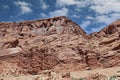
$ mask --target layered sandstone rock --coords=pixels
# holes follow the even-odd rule
[[[63,16],[59,17],[51,18],[47,19],[43,19],[35,21],[29,21],[17,23],[16,22],[12,23],[8,23],[2,22],[0,24],[0,30],[1,36],[3,36],[7,34],[7,33],[11,34],[15,33],[16,34],[23,34],[23,36],[27,34],[29,34],[34,35],[32,34],[39,35],[49,35],[53,33],[61,34],[64,33],[78,34],[83,35],[85,34],[84,30],[81,29],[83,28],[80,28],[77,24],[73,22],[69,19]]]
[[[9,23],[5,22],[1,22],[0,25],[0,33],[1,45],[4,42],[7,42],[4,44],[4,45],[8,43],[12,42],[12,39],[17,39],[17,40],[20,45],[19,46],[24,46],[20,44],[22,43],[22,42],[26,40],[24,39],[31,39],[32,37],[41,36],[41,35],[44,36],[55,34],[61,35],[62,34],[77,35],[82,35],[83,37],[87,37],[87,36],[82,28],[80,28],[77,24],[73,22],[69,19],[64,16],[60,16],[62,17],[58,17],[52,18],[44,19],[33,21],[20,22],[16,23],[17,22],[12,23],[12,22]],[[9,46],[11,45],[8,45],[7,48],[11,48]],[[1,46],[2,49],[5,46]],[[9,42],[6,41],[11,41]],[[19,45],[15,45],[17,46]]]
[[[92,69],[100,67],[106,67],[119,66],[120,64],[120,59],[119,55],[120,51],[120,22],[119,20],[114,23],[103,29],[99,32],[93,33],[91,35],[87,35],[83,29],[75,23],[66,17],[62,16],[61,17],[57,17],[51,18],[32,21],[18,22],[19,23],[13,22],[8,23],[4,22],[1,22],[0,25],[0,70],[3,70],[2,69],[6,71],[5,75],[7,74],[11,75],[28,74],[38,74],[43,70],[49,70],[53,69],[55,71],[60,72],[77,70],[86,69]],[[5,63],[9,65],[8,67],[3,64],[4,63]],[[0,71],[0,74],[4,74],[3,71]],[[10,65],[15,67],[10,67]],[[7,70],[4,69],[6,68]]]
[[[106,62],[111,64],[111,66],[115,64],[112,64],[115,59],[118,65],[119,64],[120,58],[119,56],[120,52],[120,20],[116,20],[118,21],[114,22],[100,31],[101,32],[92,33],[91,36],[91,41],[95,42],[96,40],[97,42],[97,44],[95,43],[92,44],[95,45],[99,45],[93,50],[95,50],[100,53],[101,57],[105,59],[103,61],[106,59],[110,60],[107,62],[106,60]],[[109,62],[110,61],[112,62]]]
[[[117,20],[117,21],[111,24],[100,31],[100,32],[95,33],[91,34],[94,35],[98,37],[106,37],[115,33],[118,32],[119,35],[120,33],[120,20]]]

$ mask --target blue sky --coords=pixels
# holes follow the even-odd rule
[[[14,21],[18,22],[26,20],[35,20],[43,18],[48,18],[58,16],[66,16],[71,19],[78,24],[88,33],[95,32],[100,30],[109,24],[117,20],[118,19],[120,19],[120,0],[0,0],[0,21],[2,21],[9,22]]]

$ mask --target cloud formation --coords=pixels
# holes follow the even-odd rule
[[[68,11],[70,11],[66,8],[61,8],[63,9],[58,9],[54,11],[51,11],[49,14],[50,17],[61,16],[67,16],[68,15]]]
[[[56,3],[57,7],[72,6],[75,6],[79,8],[87,6],[89,4],[90,0],[68,0],[70,1],[64,0],[56,0]]]
[[[40,5],[43,10],[47,10],[45,9],[49,8],[49,4],[48,6],[44,1],[45,0],[40,0]]]
[[[21,14],[27,14],[32,12],[32,9],[30,8],[31,4],[23,1],[18,1],[13,3],[21,9]]]
[[[40,17],[45,18],[49,17],[48,16],[48,15],[44,13],[40,13]]]
[[[57,0],[56,5],[57,3],[57,7],[70,7],[74,6],[75,10],[77,10],[78,13],[83,12],[83,10],[81,10],[86,8],[86,11],[84,12],[89,13],[87,12],[91,13],[95,13],[90,16],[89,15],[85,17],[86,19],[86,21],[82,21],[81,25],[84,29],[86,28],[90,28],[87,26],[95,24],[104,24],[104,26],[109,24],[113,22],[114,21],[116,21],[119,17],[120,19],[120,9],[119,4],[120,6],[120,1],[118,0],[68,0],[70,1],[62,0]],[[104,27],[102,25],[98,27],[91,28],[91,31],[98,31]],[[75,14],[75,17],[80,16],[73,13],[74,16]],[[91,20],[93,22],[95,23],[91,23],[90,21],[87,20]]]
[[[83,24],[79,25],[84,29],[86,29],[88,27],[90,27],[88,26],[92,23],[89,21],[85,21],[81,23]]]
[[[80,4],[80,1],[72,0],[66,1],[68,0],[57,0],[56,3],[59,7],[63,6],[67,6]]]
[[[104,27],[117,20],[118,19],[120,19],[120,7],[119,9],[120,1],[118,0],[68,0],[70,1],[64,0],[26,0],[17,0],[9,2],[9,0],[7,0],[4,2],[0,1],[0,10],[2,10],[1,12],[0,19],[1,21],[5,19],[5,17],[2,17],[3,15],[7,17],[9,17],[9,19],[6,19],[7,20],[9,21],[10,20],[14,21],[18,19],[29,20],[33,19],[46,18],[58,16],[66,16],[74,21],[78,24],[83,28],[84,28],[87,33],[93,32],[94,31],[98,31]],[[6,4],[7,1],[7,6]],[[15,11],[17,10],[18,12]],[[14,6],[13,4],[14,2]],[[26,14],[28,15],[25,15]]]
[[[103,25],[95,28],[91,28],[91,32],[97,32],[105,27]]]
[[[108,14],[114,12],[120,12],[120,7],[119,9],[120,1],[118,0],[92,0],[93,6],[92,4],[90,8],[96,12],[100,14]]]

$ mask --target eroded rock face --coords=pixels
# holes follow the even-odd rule
[[[118,32],[119,35],[120,33],[120,20],[117,20],[117,21],[106,27],[96,34],[97,35],[95,36],[102,37],[106,37],[115,33]],[[93,35],[95,35],[95,34],[96,33],[92,34]]]
[[[91,69],[100,67],[104,67],[119,66],[120,64],[120,56],[118,56],[120,52],[120,21],[118,21],[105,28],[99,32],[93,33],[91,35],[87,35],[83,29],[75,23],[73,22],[69,19],[63,16],[59,17],[57,17],[32,21],[28,21],[16,23],[14,22],[9,23],[1,22],[0,25],[0,70],[4,69],[6,72],[5,74],[15,75],[16,74],[38,74],[43,70],[48,70],[52,69],[57,71],[59,72],[63,70],[64,71],[68,71],[86,69],[89,67]],[[9,65],[8,67],[3,64],[4,62]],[[4,72],[0,71],[0,74],[4,74],[2,73]],[[5,70],[6,67],[9,70]],[[10,66],[14,66],[13,68]]]
[[[2,34],[6,33],[10,33],[8,34],[12,33],[25,34],[23,35],[27,34],[31,34],[33,33],[37,35],[37,34],[40,35],[48,35],[46,34],[50,35],[52,33],[62,34],[63,33],[70,33],[70,32],[71,30],[72,31],[71,33],[73,34],[85,34],[85,32],[81,29],[83,28],[81,28],[76,24],[69,19],[63,16],[59,17],[55,17],[55,18],[44,19],[35,21],[31,21],[19,23],[0,23],[0,31]],[[68,30],[69,30],[70,30],[69,32]]]
[[[97,50],[100,54],[101,56],[100,63],[101,61],[102,60],[102,63],[105,61],[109,63],[110,64],[105,65],[105,62],[103,65],[106,67],[114,66],[116,65],[112,62],[117,62],[117,61],[114,60],[118,60],[118,64],[119,64],[119,58],[118,57],[120,56],[118,56],[120,53],[120,20],[116,20],[118,21],[114,22],[110,25],[106,27],[99,32],[98,32],[91,34],[91,40],[94,41],[92,42],[97,41],[97,46],[98,45],[96,48],[96,52]],[[96,45],[96,44],[92,43],[95,45]],[[103,61],[102,59],[103,58]]]
[[[76,24],[69,19],[64,16],[62,16],[60,17],[51,18],[47,19],[43,19],[34,21],[30,21],[15,23],[17,22],[11,23],[13,22],[9,23],[1,22],[0,25],[0,35],[1,43],[7,40],[13,39],[14,38],[18,40],[19,41],[20,41],[19,43],[21,43],[22,38],[23,39],[30,39],[31,37],[40,36],[40,35],[45,36],[47,35],[60,34],[58,35],[62,34],[77,35],[87,36],[82,28],[81,28]],[[7,48],[10,48],[8,44]],[[19,45],[22,46],[24,45]],[[20,38],[21,40],[19,40]]]
[[[120,34],[120,20],[116,20],[118,21],[114,22],[108,26],[101,30],[101,31],[90,34],[91,38],[91,39],[93,42],[97,42],[98,43],[93,45],[98,45],[100,50],[102,51],[98,51],[102,53],[103,51],[103,53],[110,50],[119,50],[120,48],[119,48]]]

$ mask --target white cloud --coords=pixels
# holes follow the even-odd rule
[[[105,15],[96,16],[96,21],[100,23],[103,23],[107,25],[113,23],[111,22],[115,21],[120,18],[120,14],[118,13],[111,13],[113,14]]]
[[[72,17],[76,17],[76,18],[79,16],[75,14],[77,13],[81,13],[85,8],[89,11],[86,11],[89,13],[87,13],[88,15],[84,18],[87,19],[87,21],[82,23],[81,25],[84,29],[89,28],[86,26],[88,26],[95,23],[96,24],[101,24],[106,25],[104,26],[99,25],[101,26],[97,28],[92,28],[91,31],[96,32],[94,31],[99,31],[101,29],[107,25],[108,25],[114,21],[117,21],[115,20],[120,19],[120,0],[68,0],[70,1],[64,0],[56,0],[56,6],[60,8],[65,7],[67,7],[74,6],[74,10],[69,11],[69,12],[73,11],[73,13]],[[92,14],[90,17],[89,14]],[[94,23],[91,22],[93,21]],[[82,16],[84,17],[84,15]]]
[[[68,11],[70,11],[66,8],[61,8],[63,9],[59,9],[51,12],[49,14],[50,17],[61,16],[67,16],[68,15]]]
[[[76,13],[77,12],[83,11],[79,8],[76,8],[74,9]]]
[[[17,1],[19,2],[14,2],[15,5],[19,7],[20,7],[21,11],[21,14],[31,13],[32,11],[31,7],[30,9],[31,4],[29,3],[27,3],[23,1]]]
[[[120,1],[118,0],[92,0],[92,4],[90,8],[96,12],[100,14],[106,14],[114,12],[120,12],[120,7],[119,9]]]
[[[84,7],[90,4],[91,0],[68,0],[70,1],[64,0],[57,0],[56,3],[57,7],[68,6],[73,6],[73,5],[79,8]]]
[[[66,8],[63,8],[59,9],[52,11],[47,14],[42,12],[40,13],[40,17],[44,18],[51,17],[64,16],[68,16],[68,14],[69,10]]]
[[[92,28],[91,27],[91,32],[97,32],[104,28],[106,26],[101,25],[103,26]]]
[[[110,19],[112,18],[106,15],[100,15],[102,16],[98,16],[96,17],[96,21],[100,22],[98,23],[103,23],[108,24],[112,22],[114,20]]]
[[[96,23],[102,23],[106,25],[108,25],[120,18],[120,7],[119,9],[120,1],[118,0],[92,0],[90,5],[90,9],[94,11],[96,11],[94,12],[98,15],[94,18],[94,21],[96,21]],[[99,29],[98,30],[102,28],[101,27],[99,28],[95,29],[94,27],[92,30],[93,31],[98,31],[96,30]]]
[[[85,29],[91,24],[91,21],[84,21],[81,25],[82,28]]]
[[[5,9],[9,9],[9,6],[7,5],[3,5],[1,6]]]
[[[72,17],[75,18],[80,18],[80,16],[79,15],[73,14]]]
[[[86,16],[86,19],[95,19],[91,16]]]
[[[40,13],[40,16],[43,18],[45,18],[49,16],[44,13]]]
[[[40,5],[43,10],[47,10],[45,9],[49,8],[49,4],[48,6],[44,1],[45,0],[40,0]]]
[[[113,13],[109,16],[115,19],[119,19],[118,18],[120,19],[120,13]]]
[[[79,9],[83,8],[81,7],[85,7],[89,6],[89,10],[94,10],[96,13],[101,14],[108,14],[114,12],[119,12],[120,14],[120,7],[119,9],[120,1],[118,0],[68,0],[70,1],[64,0],[57,0],[56,3],[56,4],[58,7],[71,6],[73,5],[76,6],[75,10],[76,8],[79,12]]]
[[[57,2],[56,2],[58,6],[63,6],[67,5],[68,6],[73,5],[80,4],[80,2],[75,0],[68,0],[70,1],[64,0],[57,0]]]

